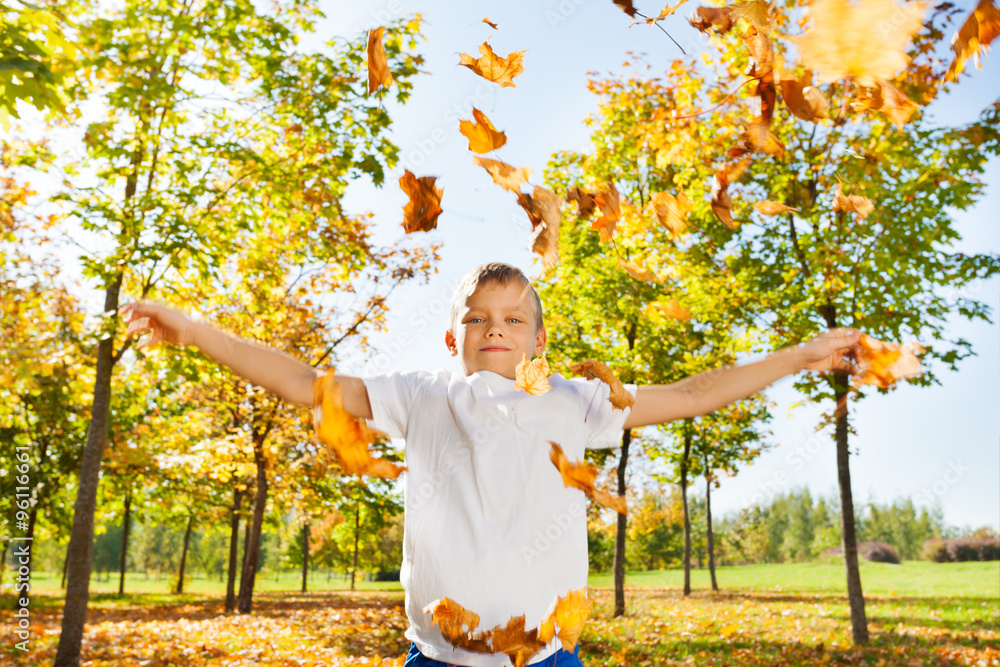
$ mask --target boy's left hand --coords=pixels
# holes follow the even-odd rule
[[[831,330],[812,339],[801,346],[800,351],[803,356],[803,368],[808,370],[825,371],[829,370],[844,371],[854,374],[858,372],[856,365],[851,359],[860,359],[861,349],[859,343],[860,330],[850,328],[839,328]]]

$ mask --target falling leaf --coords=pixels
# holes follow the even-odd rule
[[[618,263],[619,267],[625,270],[629,275],[638,280],[657,282],[663,282],[656,274],[649,271],[632,262],[619,260]]]
[[[409,170],[405,170],[404,175],[399,179],[399,183],[404,192],[408,195],[409,199],[404,208],[404,220],[403,224],[405,232],[426,231],[436,228],[438,216],[443,212],[440,206],[443,191],[435,186],[436,177],[416,177]]]
[[[856,219],[859,222],[865,219],[874,210],[874,206],[868,198],[858,195],[853,195],[847,196],[843,195],[841,186],[839,183],[834,196],[833,209],[834,212],[851,212],[855,213]]]
[[[733,19],[743,20],[751,24],[759,30],[767,32],[772,28],[771,13],[772,3],[765,0],[751,0],[750,2],[737,4],[729,6]]]
[[[750,52],[752,60],[748,74],[752,77],[765,77],[772,74],[775,62],[772,42],[764,32],[751,27],[743,37],[744,42]]]
[[[675,196],[666,192],[660,192],[652,194],[652,205],[658,221],[666,230],[676,236],[683,232],[687,226],[685,220],[692,210],[692,203],[681,188],[678,188],[678,195]]]
[[[720,35],[727,33],[733,26],[732,10],[728,7],[699,7],[688,20],[691,25],[703,33],[713,27]]]
[[[918,343],[895,344],[878,341],[862,333],[858,341],[862,351],[861,357],[858,361],[859,371],[858,382],[877,386],[885,390],[903,378],[916,375],[922,372],[921,362],[917,356],[925,351],[924,347]]]
[[[581,490],[590,498],[600,505],[613,509],[623,515],[627,514],[625,496],[620,496],[594,488],[594,483],[598,474],[597,468],[591,465],[579,462],[571,463],[567,458],[562,448],[556,443],[550,441],[551,449],[550,458],[562,476],[564,486]]]
[[[515,389],[522,390],[531,395],[541,395],[551,390],[547,377],[550,372],[548,362],[544,356],[534,358],[529,362],[524,354],[522,361],[515,368]]]
[[[945,76],[946,81],[957,81],[959,75],[964,71],[966,62],[969,57],[973,56],[977,68],[981,67],[979,60],[980,54],[985,52],[990,44],[1000,33],[1000,12],[992,0],[980,0],[973,12],[952,39],[952,49],[955,53],[955,57]]]
[[[558,598],[551,611],[547,613],[538,630],[538,639],[547,643],[558,635],[564,650],[573,653],[593,604],[588,598],[586,588],[582,588],[575,591],[569,590],[566,595]]]
[[[498,25],[487,17],[482,18],[482,22],[488,25],[494,29],[494,30],[498,29]]]
[[[612,237],[617,223],[621,216],[619,194],[614,184],[610,181],[606,187],[594,196],[594,202],[600,211],[602,215],[592,223],[591,228],[600,232],[601,242],[608,242]]]
[[[578,208],[578,218],[587,218],[592,214],[596,207],[594,195],[583,190],[575,185],[572,189],[568,190],[566,197],[567,201],[573,201],[577,202]]]
[[[781,203],[766,200],[754,204],[754,208],[763,215],[772,216],[785,212],[800,212],[800,208],[791,207]]]
[[[466,66],[486,80],[497,83],[502,87],[516,87],[512,79],[523,72],[523,55],[526,51],[513,51],[506,57],[501,57],[495,54],[487,42],[483,42],[478,48],[482,56],[476,59],[467,54],[460,54],[460,64]]]
[[[662,20],[675,13],[679,7],[687,2],[687,0],[679,0],[675,4],[671,5],[668,3],[661,11],[657,17],[653,18],[646,18],[646,24],[652,24]]]
[[[780,83],[782,99],[790,112],[795,116],[803,120],[811,122],[817,122],[826,118],[829,108],[829,103],[818,88],[812,85],[812,71],[806,71],[801,79],[782,79]]]
[[[690,310],[682,306],[676,298],[672,298],[665,304],[658,301],[650,303],[647,310],[654,311],[667,318],[685,321],[690,320],[692,316]]]
[[[383,42],[384,25],[368,31],[367,48],[368,94],[373,93],[378,87],[383,86],[387,87],[392,84],[393,80],[392,74],[387,65]]]
[[[527,212],[533,228],[532,243],[532,250],[541,256],[544,264],[550,267],[555,265],[558,261],[558,240],[560,224],[560,209],[562,201],[559,196],[537,185],[531,195],[518,193],[518,203]]]
[[[367,446],[376,439],[376,433],[370,429],[362,422],[352,417],[344,407],[342,389],[331,372],[314,379],[314,425],[320,442],[328,447],[338,461],[344,473],[350,475],[370,475],[394,479],[405,469],[383,458],[373,458]]]
[[[898,6],[894,0],[866,0],[862,2],[850,3],[845,0],[816,0],[810,4],[810,25],[802,36],[792,39],[799,45],[801,65],[815,72],[820,81],[829,82],[852,77],[859,85],[872,86],[879,80],[889,80],[910,61],[906,52],[913,36],[921,27],[926,4],[918,2],[907,2]]]
[[[717,218],[730,229],[735,229],[737,225],[734,221],[731,214],[732,201],[728,189],[729,184],[739,179],[749,164],[751,158],[745,157],[738,162],[725,165],[713,176],[711,195],[711,207]]]
[[[884,81],[877,81],[874,87],[862,87],[858,98],[853,102],[852,107],[857,110],[874,110],[883,112],[899,129],[907,123],[911,115],[918,109],[918,104],[912,100],[892,85]]]
[[[634,6],[632,0],[613,0],[614,4],[620,8],[625,13],[632,18],[635,18],[636,14],[636,10]]]
[[[489,119],[479,110],[473,107],[472,111],[475,121],[461,120],[459,124],[461,133],[469,140],[469,149],[476,153],[483,154],[503,146],[507,141],[505,133],[497,131]]]
[[[546,647],[548,643],[538,640],[538,629],[525,630],[525,617],[522,615],[511,618],[505,627],[497,627],[490,631],[490,643],[492,652],[506,654],[516,667],[524,667],[532,657]]]
[[[501,161],[476,156],[472,158],[475,164],[484,168],[490,175],[495,183],[505,189],[518,194],[521,186],[529,180],[533,171],[527,167],[516,168]]]
[[[576,374],[589,375],[597,378],[609,385],[610,389],[609,399],[615,409],[624,409],[633,405],[635,398],[625,389],[623,384],[606,365],[599,361],[591,359],[571,365],[571,372]]]

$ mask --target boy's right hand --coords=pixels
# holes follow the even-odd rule
[[[166,306],[150,301],[142,301],[121,306],[118,312],[127,321],[126,339],[141,332],[152,331],[151,335],[139,341],[137,348],[151,347],[162,340],[177,345],[187,346],[193,344],[194,322],[182,313]]]

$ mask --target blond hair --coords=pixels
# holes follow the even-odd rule
[[[466,274],[453,296],[450,309],[449,330],[454,333],[456,321],[460,310],[466,299],[481,287],[495,284],[503,287],[515,281],[523,284],[525,293],[530,292],[535,311],[535,324],[538,329],[543,328],[543,314],[541,301],[537,292],[529,280],[520,269],[509,264],[498,262],[491,262],[477,266]]]

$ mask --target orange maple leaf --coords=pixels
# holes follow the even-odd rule
[[[483,154],[503,146],[507,140],[505,133],[497,131],[489,119],[479,110],[473,107],[472,111],[475,121],[461,120],[459,124],[461,133],[469,140],[469,149],[476,153]]]
[[[444,191],[435,186],[436,177],[416,177],[407,169],[399,180],[399,184],[409,199],[403,210],[404,214],[403,226],[406,233],[411,233],[417,231],[428,231],[437,227],[437,217],[443,212],[440,205]]]
[[[876,82],[874,86],[861,88],[857,99],[852,103],[852,107],[857,110],[870,110],[881,111],[900,129],[917,109],[919,105],[895,87],[882,80]]]
[[[645,18],[647,24],[652,24],[662,20],[675,13],[677,9],[688,0],[679,0],[673,5],[667,4],[661,11],[657,17],[653,18]]]
[[[691,25],[703,33],[708,32],[712,27],[721,35],[727,33],[734,25],[731,7],[698,7],[688,20]]]
[[[739,179],[745,171],[750,162],[749,156],[745,156],[738,162],[725,165],[717,171],[713,179],[711,193],[711,207],[717,218],[730,229],[736,229],[737,223],[733,219],[731,214],[732,200],[728,190],[729,184]]]
[[[800,212],[800,208],[791,207],[781,203],[768,200],[765,200],[754,204],[754,208],[760,213],[767,216],[773,216],[785,212]]]
[[[609,385],[610,389],[609,399],[615,409],[622,409],[633,406],[634,398],[625,388],[623,384],[607,366],[599,361],[591,359],[571,365],[571,372],[597,378]]]
[[[492,21],[487,17],[482,18],[482,22],[488,25],[495,30],[498,29],[498,24]]]
[[[663,282],[663,280],[656,274],[631,261],[625,261],[618,259],[618,266],[627,272],[629,275],[638,280],[654,282]]]
[[[662,226],[676,237],[685,230],[687,225],[685,220],[692,210],[692,203],[681,188],[678,188],[678,195],[675,196],[666,192],[653,193],[652,202],[654,213]]]
[[[829,103],[818,88],[812,85],[812,71],[806,71],[801,79],[782,79],[780,85],[782,98],[786,106],[791,113],[800,119],[812,122],[817,122],[826,118],[829,108]]]
[[[815,0],[809,5],[810,25],[803,35],[792,39],[797,43],[800,51],[800,62],[807,68],[815,72],[820,81],[830,82],[852,77],[859,85],[872,86],[879,80],[891,80],[909,61],[906,51],[912,37],[922,27],[922,17],[927,5],[919,2],[907,2],[898,6],[894,0],[870,0],[854,3],[843,0]]]
[[[595,488],[594,483],[599,472],[594,466],[579,462],[573,463],[569,461],[561,447],[556,443],[550,441],[551,448],[550,458],[562,477],[564,486],[579,489],[595,502],[602,506],[613,509],[623,515],[627,513],[625,496],[620,496]]]
[[[485,79],[498,84],[502,87],[516,87],[512,79],[524,72],[523,59],[524,50],[511,52],[507,57],[501,57],[494,53],[488,42],[484,42],[478,47],[482,56],[477,59],[468,54],[460,53],[460,64],[467,67]]]
[[[977,68],[980,67],[979,56],[1000,33],[1000,12],[992,0],[979,0],[975,9],[953,38],[952,49],[955,53],[955,57],[945,76],[945,81],[957,81],[959,74],[964,71],[966,61],[970,56],[974,57]]]
[[[374,92],[378,87],[383,86],[387,87],[392,84],[393,78],[387,64],[383,43],[384,25],[368,31],[367,44],[368,94]]]
[[[516,168],[501,161],[476,156],[472,159],[475,164],[484,168],[490,175],[495,183],[503,188],[516,194],[520,192],[520,187],[531,178],[532,170],[527,167]]]
[[[527,213],[531,222],[533,231],[532,238],[532,250],[541,256],[544,264],[550,267],[555,265],[558,261],[558,240],[561,217],[560,210],[562,200],[559,196],[537,185],[532,194],[518,193],[518,203]]]
[[[751,0],[750,2],[733,5],[728,6],[734,19],[740,19],[748,22],[759,30],[769,32],[773,26],[773,21],[771,7],[772,3],[767,0]]]
[[[591,228],[599,231],[601,242],[608,242],[612,237],[617,223],[621,215],[619,194],[614,184],[610,181],[606,187],[593,197],[594,202],[601,212],[601,216],[591,224]]]
[[[546,647],[547,642],[538,640],[538,629],[525,630],[525,616],[512,617],[504,627],[497,626],[490,631],[490,645],[493,653],[504,653],[509,657],[516,667],[524,667],[532,657]]]
[[[525,630],[525,615],[511,617],[505,626],[496,626],[484,632],[475,632],[480,622],[479,615],[463,607],[452,599],[446,597],[427,605],[423,611],[432,615],[431,622],[439,626],[443,637],[455,647],[473,652],[490,654],[505,653],[517,667],[523,667],[533,656],[546,647],[547,643],[539,640],[537,629]]]
[[[534,358],[529,362],[524,354],[522,361],[515,368],[515,388],[524,391],[530,395],[540,395],[552,390],[547,378],[550,372],[548,362],[544,356]]]
[[[342,390],[333,373],[333,371],[314,379],[314,425],[320,442],[328,447],[338,461],[345,474],[368,475],[394,479],[405,469],[383,458],[373,458],[368,448],[369,444],[375,441],[377,433],[367,427],[367,425],[351,416],[344,407]]]
[[[570,652],[574,650],[593,604],[588,598],[586,588],[582,588],[575,591],[569,590],[566,595],[558,598],[539,627],[538,638],[546,643],[558,636],[564,649]]]
[[[842,192],[841,185],[838,183],[834,197],[833,208],[834,213],[842,211],[855,213],[856,220],[860,222],[866,218],[874,210],[874,206],[868,198],[858,195],[853,195],[845,196]]]
[[[666,304],[658,301],[650,303],[646,310],[652,312],[656,312],[665,317],[685,321],[690,320],[692,316],[690,310],[682,306],[676,298],[671,298]]]
[[[861,357],[858,361],[859,373],[857,379],[858,383],[875,385],[885,390],[903,378],[922,373],[921,363],[917,355],[925,351],[924,347],[917,343],[896,344],[886,343],[874,339],[862,333],[858,341],[862,351]]]

